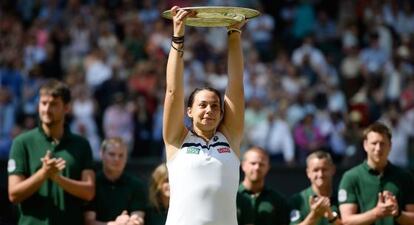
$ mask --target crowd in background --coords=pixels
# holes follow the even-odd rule
[[[249,21],[243,32],[243,47],[245,54],[245,135],[242,151],[253,145],[261,146],[269,153],[273,162],[290,165],[302,164],[309,153],[323,148],[332,154],[336,163],[349,166],[359,163],[363,158],[361,130],[367,125],[377,120],[385,122],[391,129],[393,134],[390,161],[399,166],[408,167],[414,151],[414,2],[409,0],[286,0],[282,1],[236,0],[103,0],[21,0],[0,2],[0,158],[7,159],[13,137],[37,125],[37,90],[46,78],[58,78],[70,85],[73,95],[73,104],[68,126],[89,140],[97,160],[101,139],[119,136],[127,143],[131,157],[163,157],[162,116],[165,87],[165,66],[171,43],[171,23],[162,18],[161,13],[173,5],[186,6],[225,5],[254,8],[262,12],[261,16]],[[214,86],[224,91],[226,84],[226,29],[187,27],[184,58],[186,63],[185,80],[186,94],[198,86]]]

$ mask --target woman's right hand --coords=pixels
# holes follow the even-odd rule
[[[173,21],[173,34],[175,37],[179,37],[184,36],[185,26],[185,20],[187,17],[188,16],[194,13],[187,10],[184,10],[177,6],[173,6],[171,9]]]

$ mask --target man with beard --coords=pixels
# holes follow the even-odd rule
[[[392,134],[388,127],[378,121],[365,128],[363,135],[364,139],[363,144],[364,149],[367,154],[367,160],[346,172],[342,178],[338,194],[338,198],[340,205],[340,211],[344,224],[359,225],[367,224],[384,225],[391,225],[395,224],[404,225],[410,225],[414,224],[414,178],[411,173],[394,165],[387,160],[391,149]]]
[[[65,124],[65,116],[70,110],[70,102],[71,96],[70,89],[62,82],[55,80],[48,80],[40,87],[38,109],[40,123],[38,127],[20,135],[14,139],[8,163],[8,186],[9,198],[11,202],[17,204],[20,215],[18,224],[50,225],[55,224],[64,225],[83,224],[83,217],[82,206],[84,201],[93,199],[95,192],[95,175],[93,171],[92,151],[87,140],[80,136],[73,134]]]
[[[252,147],[244,153],[242,161],[242,169],[245,175],[243,182],[240,184],[237,199],[237,204],[238,224],[241,225],[251,224],[260,225],[287,225],[289,222],[289,207],[287,202],[283,196],[280,193],[265,186],[265,178],[270,168],[269,157],[265,150],[258,147]]]
[[[321,151],[317,151],[312,153],[307,157],[306,162],[307,166],[306,171],[307,176],[311,183],[311,186],[304,190],[292,196],[290,202],[292,210],[290,215],[291,225],[322,225],[333,224],[338,225],[342,224],[337,212],[338,212],[337,202],[335,197],[333,197],[332,179],[335,173],[335,167],[329,153]]]

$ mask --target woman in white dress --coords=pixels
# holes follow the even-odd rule
[[[228,82],[223,101],[220,93],[212,88],[202,88],[194,90],[188,100],[186,114],[192,121],[192,126],[188,128],[184,126],[184,87],[183,70],[184,64],[183,60],[184,48],[185,18],[193,13],[175,6],[171,9],[173,18],[173,33],[171,49],[168,58],[166,80],[167,85],[164,105],[163,126],[163,136],[166,149],[167,163],[171,193],[169,210],[166,225],[236,225],[236,197],[239,180],[240,149],[243,133],[244,109],[243,69],[243,58],[241,46],[241,28],[246,21],[227,27],[228,37]]]

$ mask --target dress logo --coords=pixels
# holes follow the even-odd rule
[[[221,148],[219,148],[216,150],[220,153],[230,153],[231,152],[230,149],[231,148],[225,147]]]
[[[187,150],[187,154],[199,154],[200,150],[198,148],[194,147],[188,147]]]

